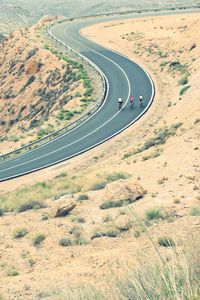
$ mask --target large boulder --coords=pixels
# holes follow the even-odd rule
[[[132,203],[142,198],[146,194],[146,190],[143,187],[138,184],[137,184],[131,180],[117,180],[119,181],[112,182],[112,183],[107,185],[105,190],[106,196],[106,200],[111,200],[130,199]]]

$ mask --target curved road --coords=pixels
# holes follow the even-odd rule
[[[55,25],[51,30],[52,34],[59,40],[79,52],[99,67],[105,75],[108,83],[108,91],[103,105],[98,111],[80,126],[58,138],[38,148],[16,158],[0,163],[0,181],[6,180],[41,169],[65,160],[77,155],[107,140],[120,132],[135,122],[149,107],[153,99],[154,93],[153,83],[147,73],[139,66],[132,61],[125,57],[102,47],[86,39],[78,33],[81,28],[97,22],[108,20],[108,18],[100,19],[81,20]],[[130,95],[134,95],[136,101],[134,110],[130,110],[129,103]],[[125,100],[122,108],[119,112],[116,99],[121,96]],[[137,99],[141,93],[144,98],[144,107],[140,109]]]

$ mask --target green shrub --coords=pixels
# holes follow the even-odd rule
[[[78,199],[79,201],[88,200],[89,198],[89,196],[85,194],[80,194],[82,195],[79,195]]]
[[[87,240],[85,238],[82,233],[83,232],[76,232],[74,235],[74,239],[73,243],[76,245],[84,245],[88,244]]]
[[[47,213],[43,213],[41,219],[42,221],[50,219],[49,218],[49,214]]]
[[[46,208],[46,206],[43,202],[37,201],[30,201],[28,202],[27,202],[23,204],[22,204],[17,208],[17,212],[23,212],[28,210],[37,209]]]
[[[0,209],[0,216],[3,216],[4,215],[4,211],[1,207]]]
[[[200,206],[193,206],[195,207],[191,207],[190,210],[190,215],[193,216],[200,216]]]
[[[180,90],[179,94],[180,96],[186,93],[186,91],[192,86],[189,85],[187,86],[186,86]]]
[[[73,245],[72,244],[71,240],[67,238],[62,238],[61,240],[60,238],[59,245],[65,247]]]
[[[106,209],[120,207],[128,205],[132,203],[132,200],[130,199],[122,199],[120,200],[113,200],[113,201],[111,200],[107,201],[100,205],[100,209]]]
[[[61,173],[55,176],[55,178],[62,178],[67,177],[68,174],[65,172],[61,172]]]
[[[184,64],[182,64],[178,61],[174,61],[169,64],[170,69],[181,73],[182,74],[186,73],[187,71],[187,66]]]
[[[18,229],[13,233],[13,237],[16,239],[18,239],[23,237],[29,232],[27,230],[23,228],[24,229]]]
[[[107,183],[103,181],[104,182],[95,183],[97,184],[92,185],[91,190],[95,191],[96,190],[100,190],[105,188]]]
[[[156,157],[160,156],[160,152],[161,151],[157,150],[156,151],[148,155],[142,157],[143,162],[144,161],[148,160],[152,158],[156,158]]]
[[[163,213],[161,209],[157,208],[152,208],[154,209],[150,209],[145,212],[145,213],[147,220],[151,220],[163,218]]]
[[[11,276],[18,276],[19,274],[19,272],[18,272],[14,270],[14,271],[7,272],[9,273],[6,275]]]
[[[109,183],[115,181],[116,181],[120,179],[128,179],[130,176],[130,174],[123,172],[115,172],[112,174],[110,174],[106,176],[107,183],[108,181]]]
[[[162,237],[158,239],[158,242],[159,246],[168,247],[175,247],[175,243],[173,239],[166,237]]]
[[[188,83],[188,78],[189,77],[185,76],[181,78],[178,82],[179,85],[184,85]]]
[[[105,237],[113,237],[111,238],[117,237],[120,233],[120,231],[118,229],[114,228],[110,228],[100,231],[98,231],[94,232],[94,233],[91,237],[92,240],[96,238]]]
[[[39,234],[36,236],[35,237],[33,240],[33,245],[36,247],[40,246],[43,241],[45,240],[46,236],[42,234]]]
[[[77,217],[76,221],[79,223],[85,223],[85,218],[83,217]]]
[[[177,124],[173,124],[169,127],[166,127],[158,129],[155,133],[156,133],[155,137],[151,138],[152,139],[147,140],[142,148],[142,152],[144,150],[146,150],[157,145],[164,144],[169,137],[174,135],[175,134],[177,129],[183,124],[181,123],[175,123]]]

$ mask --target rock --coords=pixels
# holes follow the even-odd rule
[[[131,180],[126,181],[122,180],[118,180],[107,185],[105,190],[106,194],[106,200],[113,200],[130,199],[132,203],[142,198],[146,194],[146,190],[141,186],[140,185],[135,183]]]
[[[34,60],[29,60],[31,61],[28,61],[25,67],[25,70],[26,74],[35,74],[39,72],[40,66],[38,62]]]
[[[74,203],[70,203],[70,204],[62,206],[63,207],[57,207],[53,208],[51,215],[53,218],[66,216],[67,215],[76,207],[76,204]]]

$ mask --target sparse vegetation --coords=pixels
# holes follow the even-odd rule
[[[81,201],[90,199],[89,198],[89,196],[85,194],[82,194],[78,196],[78,200]]]
[[[44,240],[45,240],[46,236],[42,234],[39,234],[35,236],[33,240],[33,244],[35,247],[39,247]]]
[[[76,221],[79,223],[85,223],[85,218],[80,216],[81,217],[77,217]]]
[[[145,214],[148,221],[149,220],[162,219],[163,217],[163,211],[159,208],[151,208],[153,209],[146,210]]]
[[[128,205],[132,203],[132,200],[130,199],[122,199],[120,200],[110,200],[105,202],[100,205],[100,209],[106,209],[120,207]]]
[[[200,206],[194,206],[190,208],[190,215],[193,216],[200,216]]]
[[[179,85],[184,85],[188,83],[188,76],[185,75],[185,76],[181,78],[178,82]]]
[[[22,212],[29,210],[35,209],[35,210],[43,208],[46,208],[46,206],[43,202],[37,201],[30,201],[28,202],[27,202],[21,205],[17,208],[17,212],[21,213]]]
[[[168,247],[174,247],[175,245],[175,243],[173,239],[169,237],[160,237],[158,240],[158,242],[159,246]]]
[[[112,174],[110,174],[106,176],[107,183],[108,181],[109,183],[115,181],[122,179],[128,179],[131,175],[125,172],[115,172]]]
[[[186,93],[186,91],[192,86],[188,85],[184,87],[180,90],[179,94],[180,96]]]
[[[116,228],[111,226],[111,227],[106,228],[103,230],[97,231],[99,230],[95,231],[94,231],[93,235],[91,237],[92,240],[96,238],[105,237],[105,236],[108,237],[113,237],[111,238],[117,237],[120,233],[120,231]]]
[[[104,224],[105,223],[112,221],[113,219],[111,215],[108,214],[104,216],[102,220]]]
[[[72,241],[68,238],[63,238],[59,240],[59,245],[64,247],[71,246],[72,245]]]
[[[15,239],[19,239],[25,236],[28,232],[25,228],[21,228],[23,229],[16,229],[13,234],[13,236]]]
[[[105,188],[107,183],[104,181],[103,182],[99,182],[92,185],[91,190],[95,191],[96,190],[100,190]]]
[[[7,275],[11,277],[14,277],[19,275],[19,272],[15,270],[8,272],[8,274]]]
[[[155,158],[161,155],[159,154],[162,153],[158,150],[155,151],[148,155],[143,156],[142,159],[144,161],[148,160],[152,158]]]

